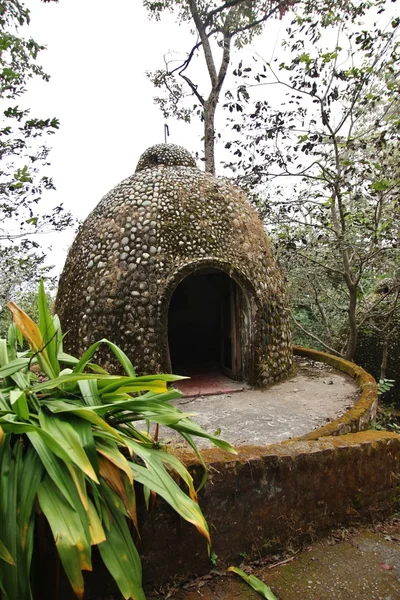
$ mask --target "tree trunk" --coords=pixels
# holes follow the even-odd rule
[[[386,378],[387,370],[388,355],[389,337],[388,335],[384,335],[383,342],[382,352],[382,356],[380,368],[380,379],[383,379],[382,380]]]
[[[215,92],[211,92],[210,96],[206,102],[204,109],[204,144],[205,166],[205,171],[215,176],[215,115],[218,98],[217,94]]]
[[[357,300],[357,286],[349,287],[349,313],[348,317],[349,329],[349,334],[345,358],[352,361],[354,357],[356,351],[358,334],[358,330],[356,318]]]

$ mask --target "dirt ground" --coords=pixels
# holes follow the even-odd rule
[[[253,574],[270,586],[278,600],[394,600],[400,600],[400,519],[395,517],[387,522],[370,527],[350,530],[342,529],[336,531],[329,537],[297,553],[288,550],[286,555],[268,557],[246,566],[246,559],[241,567],[249,574]],[[175,583],[147,595],[148,600],[256,600],[261,597],[237,576],[216,568],[206,576],[188,581]]]
[[[219,429],[221,438],[236,446],[248,444],[263,445],[273,443],[303,435],[342,415],[359,397],[358,387],[350,377],[324,364],[297,357],[297,373],[289,379],[262,391],[249,388],[235,393],[189,397],[184,397],[174,402],[182,411],[192,413],[196,421],[207,431],[212,433]],[[160,442],[177,444],[178,437],[161,429]],[[198,438],[196,441],[201,448],[210,447],[209,441]]]

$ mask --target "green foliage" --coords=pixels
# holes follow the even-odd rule
[[[319,320],[315,314],[311,309],[310,306],[295,306],[293,308],[293,316],[298,326],[293,328],[293,344],[301,346],[307,346],[312,347],[318,350],[323,350],[322,345],[309,339],[311,338],[300,328],[300,326],[309,331],[313,331],[317,335],[323,337],[324,332],[320,326]]]
[[[215,568],[217,565],[218,559],[218,555],[216,554],[214,550],[212,550],[210,554],[210,559],[211,563]]]
[[[395,380],[385,378],[379,380],[377,385],[378,389],[378,393],[381,395],[390,390],[394,387]]]
[[[244,571],[239,568],[231,566],[227,570],[240,576],[246,583],[267,600],[277,600],[279,599],[275,596],[270,587],[263,583],[260,579],[253,575],[247,575]]]
[[[63,352],[60,322],[49,311],[43,285],[38,294],[38,325],[14,303],[8,303],[14,319],[6,339],[0,341],[0,522],[8,524],[0,532],[0,585],[4,600],[28,600],[33,598],[30,581],[30,573],[34,550],[35,511],[40,509],[49,523],[62,564],[77,597],[83,599],[84,587],[82,570],[92,570],[91,547],[97,545],[104,563],[116,582],[124,598],[143,599],[140,559],[128,525],[129,520],[138,529],[136,502],[137,484],[141,484],[147,501],[150,494],[159,494],[183,518],[194,525],[210,544],[210,536],[206,521],[197,503],[197,497],[192,478],[181,462],[173,455],[158,449],[148,432],[140,430],[140,421],[166,426],[178,431],[189,444],[196,449],[193,436],[206,437],[225,451],[235,452],[229,444],[205,432],[184,413],[169,403],[181,393],[166,385],[182,378],[172,375],[136,376],[131,361],[117,346],[105,339],[93,344],[79,360]],[[126,376],[111,375],[91,360],[101,343],[107,344],[118,360]],[[17,352],[23,336],[29,345],[30,351]],[[177,479],[187,488],[189,496],[182,490]]]
[[[371,295],[381,277],[396,277],[399,261],[400,211],[398,196],[400,187],[399,154],[400,128],[398,119],[400,64],[399,43],[400,19],[391,17],[391,3],[379,0],[334,10],[328,20],[322,10],[297,7],[296,17],[288,27],[280,57],[272,62],[258,60],[259,68],[246,77],[241,86],[249,90],[254,85],[268,84],[268,92],[275,87],[285,92],[276,99],[267,97],[252,103],[228,95],[226,107],[232,114],[232,129],[240,134],[235,141],[227,144],[234,156],[228,166],[240,175],[240,182],[254,194],[274,240],[279,260],[287,275],[296,326],[306,335],[296,317],[301,307],[307,307],[311,334],[327,349],[354,359],[360,327],[372,324],[378,312],[382,314],[381,328],[388,334],[393,313],[398,305],[398,292],[388,296],[385,308],[380,298],[371,303]],[[364,23],[357,18],[364,13],[369,16]],[[391,23],[385,29],[379,25],[382,21]]]
[[[392,431],[400,434],[400,414],[399,409],[392,405],[386,406],[379,405],[378,409],[376,419],[372,425],[372,428],[376,430],[383,430]]]
[[[162,95],[155,98],[165,118],[174,117],[189,123],[194,115],[204,121],[204,149],[205,171],[215,174],[215,114],[227,73],[230,67],[232,45],[239,49],[251,42],[253,38],[261,32],[266,22],[270,18],[283,15],[298,0],[231,0],[222,3],[215,0],[142,0],[151,17],[160,20],[163,12],[168,11],[175,14],[178,22],[188,25],[193,38],[192,47],[187,51],[186,58],[177,61],[164,55],[165,68],[147,74],[155,87],[161,90]],[[209,90],[204,92],[202,83],[197,82],[197,73],[192,70],[200,48],[204,56],[209,85]]]
[[[272,14],[283,15],[294,2],[290,0],[279,1],[271,0],[232,0],[226,3],[213,0],[161,0],[143,0],[143,5],[148,11],[150,17],[160,20],[163,12],[167,11],[175,14],[179,23],[192,22],[194,11],[209,31],[220,32],[227,28],[229,35],[236,38],[236,45],[240,47],[250,42],[254,36],[259,34],[266,19]],[[196,25],[193,21],[192,26],[194,34]]]
[[[30,315],[33,320],[37,322],[39,316],[37,304],[37,286],[35,281],[31,284],[25,283],[22,275],[18,286],[16,281],[11,287],[6,286],[6,281],[3,282],[4,286],[0,285],[0,300],[2,305],[0,312],[0,338],[7,337],[9,327],[12,322],[12,317],[10,312],[3,304],[7,302],[12,297],[21,309],[25,312]],[[48,291],[47,296],[48,304],[51,306],[54,300],[54,294],[55,288],[47,282]]]
[[[44,254],[35,238],[37,234],[49,231],[59,231],[72,224],[72,216],[59,205],[45,212],[39,208],[43,192],[54,189],[53,180],[42,171],[49,166],[49,149],[43,140],[52,134],[60,127],[57,118],[38,118],[31,115],[29,110],[20,108],[18,101],[25,91],[28,81],[33,78],[40,78],[46,81],[50,79],[37,62],[38,56],[44,47],[31,38],[24,38],[19,35],[19,28],[29,25],[29,10],[18,0],[8,0],[0,3],[0,98],[1,106],[0,139],[0,265],[3,275],[2,281],[7,283],[7,290],[20,282],[22,276],[24,281],[34,282],[37,286],[41,277],[45,276],[49,269],[44,265],[45,258]]]

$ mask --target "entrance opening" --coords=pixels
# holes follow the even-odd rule
[[[225,273],[216,269],[203,269],[186,277],[176,288],[171,299],[168,318],[168,338],[172,372],[187,375],[208,371],[220,371],[234,379],[241,379],[242,368],[240,334],[240,289],[234,280]]]

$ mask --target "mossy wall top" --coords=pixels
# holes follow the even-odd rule
[[[150,147],[140,158],[135,174],[120,183],[104,197],[83,224],[70,251],[61,277],[56,306],[64,331],[69,331],[64,345],[70,351],[80,353],[96,340],[106,337],[121,346],[141,372],[156,372],[168,369],[168,345],[167,330],[169,301],[176,286],[184,277],[204,267],[221,269],[236,280],[246,297],[250,337],[248,341],[251,358],[248,379],[254,383],[264,384],[276,382],[290,371],[292,364],[289,325],[282,279],[273,258],[268,240],[256,211],[251,207],[244,193],[229,183],[197,169],[191,155],[182,148],[169,143]],[[105,354],[102,361],[112,361],[112,356]]]

